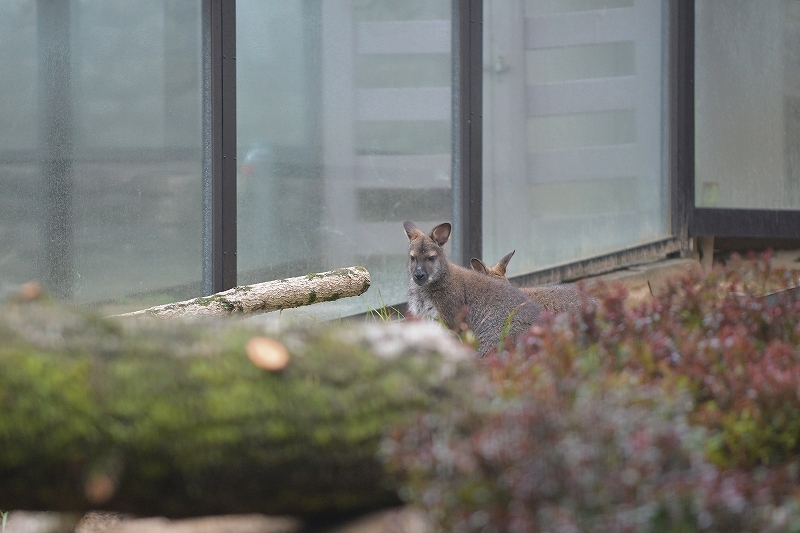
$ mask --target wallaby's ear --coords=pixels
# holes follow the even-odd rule
[[[425,235],[420,229],[415,226],[413,222],[407,220],[402,223],[409,239],[410,240],[421,237],[424,237]]]
[[[484,274],[488,274],[486,265],[480,260],[476,258],[471,258],[470,262],[472,269],[476,271]]]
[[[514,250],[508,254],[501,259],[492,269],[497,272],[504,276],[506,272],[508,264],[516,251]]]
[[[439,246],[443,246],[448,240],[451,232],[451,224],[446,222],[435,227],[431,232],[430,236]]]

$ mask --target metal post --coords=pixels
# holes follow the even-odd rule
[[[669,0],[669,7],[669,136],[671,203],[671,223],[673,235],[678,238],[684,251],[688,251],[690,219],[694,209],[694,4],[694,0]]]
[[[453,217],[455,224],[452,255],[466,265],[472,257],[481,257],[482,253],[482,94],[483,72],[483,0],[454,0],[452,21],[453,63],[453,152],[452,173]]]
[[[208,294],[229,289],[236,285],[237,264],[236,251],[236,133],[235,0],[204,0],[202,20],[203,36],[203,197],[204,225],[203,251],[204,259],[203,277],[204,292]]]

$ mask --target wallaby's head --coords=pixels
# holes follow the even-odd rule
[[[507,280],[505,274],[509,263],[515,252],[515,250],[505,256],[496,264],[492,268],[488,267],[480,260],[476,258],[472,258],[470,262],[473,270],[477,271],[495,278]]]
[[[409,239],[408,271],[411,278],[417,286],[422,286],[439,281],[447,271],[447,259],[442,247],[448,241],[451,231],[451,224],[443,223],[433,228],[430,234],[426,235],[410,221],[404,221],[404,228]]]

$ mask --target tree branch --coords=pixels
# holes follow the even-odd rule
[[[156,306],[143,310],[122,314],[115,316],[133,316],[146,315],[167,318],[179,316],[226,316],[234,314],[247,314],[257,312],[266,312],[302,306],[320,302],[333,301],[345,297],[362,295],[370,287],[370,274],[364,267],[354,266],[335,270],[238,287],[206,297],[200,297],[185,301]]]

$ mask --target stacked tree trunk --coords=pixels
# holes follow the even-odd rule
[[[183,516],[258,512],[272,514],[348,513],[384,507],[399,501],[382,467],[378,451],[387,427],[405,423],[422,410],[448,410],[464,393],[473,370],[472,355],[434,324],[392,322],[307,324],[267,336],[254,322],[226,319],[101,318],[88,312],[37,300],[0,305],[0,504],[1,508],[81,512],[88,509],[104,509],[143,515]],[[278,347],[284,364],[269,366],[259,364],[258,346]]]

